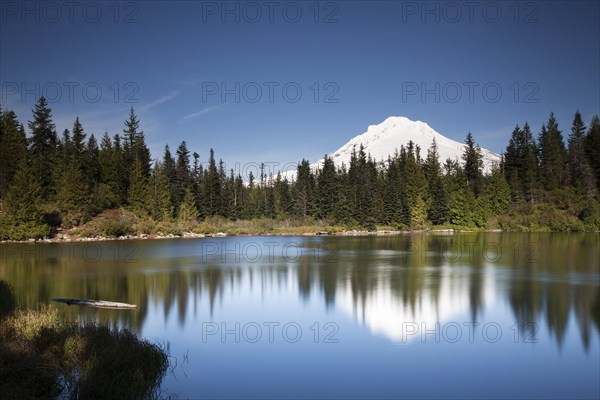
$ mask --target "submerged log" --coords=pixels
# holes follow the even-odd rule
[[[132,309],[137,307],[137,305],[115,302],[100,300],[91,300],[73,299],[56,298],[50,300],[52,301],[62,303],[69,305],[77,305],[94,307],[98,308],[117,309]]]

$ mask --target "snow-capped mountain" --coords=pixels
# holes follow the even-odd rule
[[[344,163],[348,168],[353,148],[359,149],[360,145],[364,145],[365,153],[370,154],[375,161],[384,161],[404,144],[405,148],[411,139],[414,144],[420,146],[420,157],[426,159],[428,149],[431,145],[434,138],[437,144],[440,162],[444,163],[448,158],[462,162],[461,158],[465,148],[465,144],[450,139],[433,130],[428,124],[420,121],[413,121],[405,117],[391,116],[380,124],[369,126],[366,132],[355,137],[336,151],[328,154],[338,167]],[[493,163],[500,163],[501,155],[482,148],[484,173],[490,172]],[[311,165],[311,168],[316,169],[321,167],[324,160],[322,159]],[[292,174],[288,173],[288,178],[296,176],[294,170]]]

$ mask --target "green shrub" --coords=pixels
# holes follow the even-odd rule
[[[92,236],[101,236],[116,237],[129,235],[135,233],[134,225],[138,222],[138,218],[131,212],[123,210],[109,210],[99,215],[79,229],[77,232],[86,232]]]
[[[144,399],[157,397],[158,388],[168,367],[168,356],[162,348],[139,338],[128,330],[115,328],[97,323],[60,322],[55,310],[47,307],[38,312],[18,310],[11,315],[6,316],[0,325],[0,398],[53,399],[57,397],[72,399]],[[0,280],[0,299],[4,302],[7,295],[13,295],[9,285]]]
[[[19,223],[6,219],[0,221],[0,240],[17,240],[40,239],[50,236],[50,228],[47,224],[43,223],[29,222]]]

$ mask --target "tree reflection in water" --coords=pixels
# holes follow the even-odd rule
[[[66,307],[59,308],[64,317],[108,320],[141,331],[151,306],[162,308],[166,321],[174,312],[182,326],[190,310],[195,314],[199,307],[207,306],[212,316],[216,311],[215,305],[244,289],[256,297],[273,290],[285,290],[289,281],[296,287],[301,301],[306,301],[316,293],[321,297],[325,307],[339,309],[351,314],[375,332],[395,341],[399,339],[400,325],[407,321],[427,324],[442,323],[465,313],[470,321],[478,321],[488,306],[507,300],[516,321],[523,330],[530,322],[546,325],[558,347],[562,345],[569,320],[575,318],[583,345],[587,350],[592,337],[598,336],[600,328],[600,235],[553,233],[524,234],[492,233],[440,235],[423,233],[383,237],[256,237],[130,242],[127,258],[114,250],[124,242],[102,242],[94,244],[95,256],[91,257],[84,243],[54,244],[0,244],[0,277],[14,285],[19,305],[34,308],[54,297],[109,300],[137,304],[139,308],[133,312]],[[296,251],[294,255],[276,251],[260,255],[241,252],[249,242],[263,249],[283,248],[291,243]],[[202,253],[208,240],[218,241],[220,252]]]

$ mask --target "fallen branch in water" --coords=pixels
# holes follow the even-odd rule
[[[56,298],[50,300],[52,301],[62,303],[69,305],[77,305],[94,307],[98,308],[119,309],[132,309],[137,307],[137,305],[115,302],[99,300],[89,300],[73,299]]]

